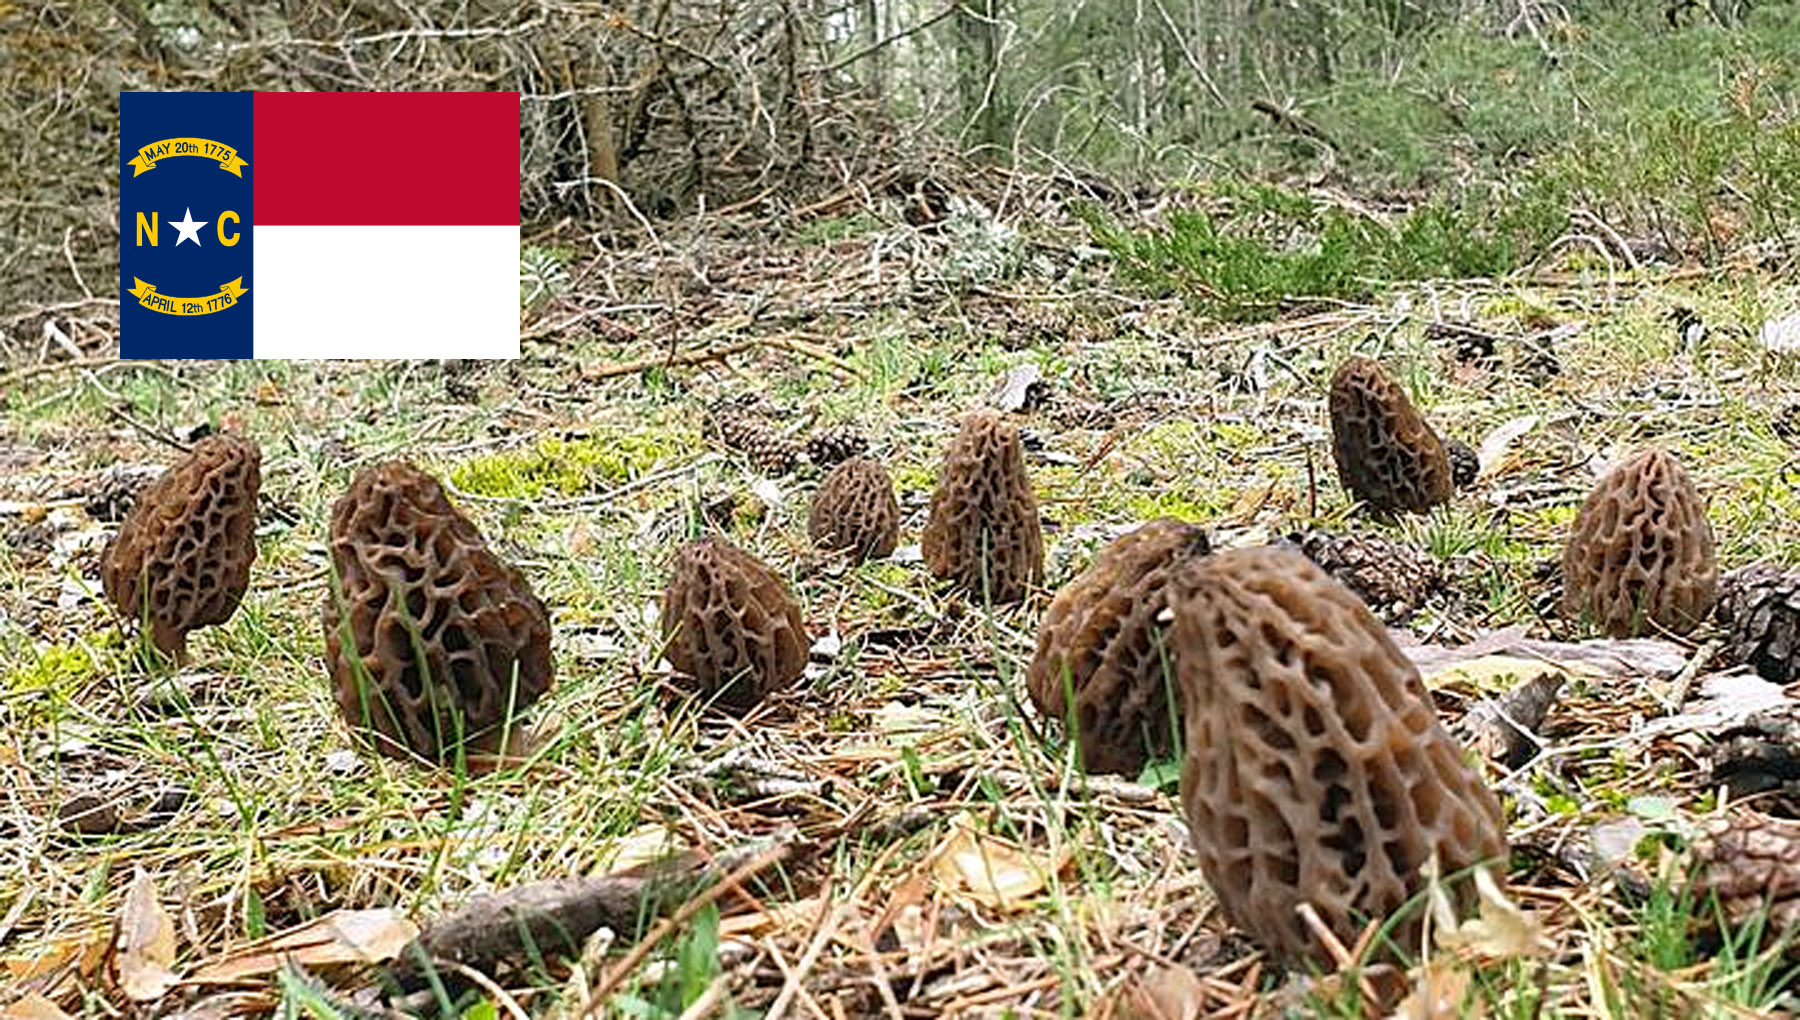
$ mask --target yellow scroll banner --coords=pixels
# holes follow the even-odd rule
[[[158,141],[140,148],[137,156],[130,160],[134,177],[155,168],[158,160],[180,156],[195,156],[217,160],[223,169],[241,178],[241,168],[248,163],[239,156],[234,148],[202,138],[192,137],[177,137]]]
[[[185,316],[210,314],[233,306],[248,290],[241,285],[242,276],[224,284],[220,290],[214,294],[193,298],[173,297],[158,293],[155,286],[133,276],[135,286],[129,292],[145,308],[166,314]]]

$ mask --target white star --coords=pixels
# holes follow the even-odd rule
[[[198,247],[200,243],[197,234],[200,227],[205,226],[209,221],[193,221],[191,217],[191,207],[184,212],[184,221],[166,221],[178,231],[179,235],[176,246],[185,241],[192,240]]]

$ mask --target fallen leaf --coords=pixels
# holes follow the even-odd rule
[[[0,1008],[0,1020],[71,1020],[73,1019],[52,1001],[36,993],[28,992],[21,998],[5,1006]]]
[[[600,875],[627,870],[659,860],[680,848],[681,843],[677,836],[669,827],[659,824],[642,826],[618,840],[610,848],[601,850],[590,874]]]
[[[1741,723],[1755,713],[1780,708],[1792,703],[1782,686],[1748,673],[1716,673],[1700,679],[1698,695],[1693,706],[1684,712],[1649,721],[1642,729],[1644,734],[1663,734],[1683,732],[1720,730]]]
[[[1204,986],[1198,977],[1186,967],[1172,966],[1158,966],[1142,976],[1132,975],[1110,995],[1102,1000],[1097,1010],[1089,1015],[1096,1020],[1103,1017],[1109,1020],[1199,1020],[1207,1012]]]
[[[1764,349],[1774,354],[1790,354],[1800,351],[1800,312],[1782,318],[1765,321],[1759,332],[1759,342]]]
[[[1428,965],[1417,985],[1399,1004],[1387,1020],[1477,1020],[1485,1015],[1485,1005],[1478,1001],[1468,1010],[1462,1006],[1471,980],[1468,972],[1463,969]]]
[[[1438,944],[1447,949],[1468,949],[1491,959],[1544,955],[1551,947],[1544,937],[1539,919],[1521,909],[1500,887],[1486,866],[1478,866],[1473,873],[1479,905],[1477,917],[1458,922],[1443,883],[1434,881],[1430,888],[1431,907],[1437,930],[1435,937]]]
[[[1488,432],[1480,441],[1477,453],[1480,473],[1491,476],[1496,470],[1496,466],[1509,451],[1513,444],[1537,427],[1539,420],[1538,415],[1524,415],[1505,422]]]
[[[286,959],[310,969],[334,965],[382,963],[393,959],[420,934],[417,926],[396,909],[381,908],[360,910],[341,910],[227,953],[198,968],[190,979],[197,984],[219,984],[275,973]]]
[[[154,884],[148,873],[140,867],[136,869],[119,918],[115,949],[119,986],[127,998],[137,1002],[154,1001],[167,992],[179,979],[173,971],[176,952],[174,924],[159,902]]]
[[[940,882],[953,891],[964,894],[990,908],[1013,912],[1025,909],[1029,898],[1043,890],[1049,877],[1060,869],[1060,863],[1046,856],[1031,854],[995,837],[959,825],[934,856],[933,868]]]
[[[1421,670],[1428,689],[1487,695],[1508,692],[1545,674],[1573,675],[1573,671],[1557,663],[1535,658],[1496,654],[1465,661],[1444,663],[1433,669]]]

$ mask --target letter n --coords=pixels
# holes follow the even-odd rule
[[[144,212],[137,212],[136,217],[136,244],[141,247],[144,242],[144,234],[148,233],[150,246],[158,246],[157,234],[158,230],[157,214],[152,212],[147,220]]]

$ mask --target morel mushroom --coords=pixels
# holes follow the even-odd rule
[[[1453,489],[1453,468],[1444,442],[1412,404],[1402,388],[1375,360],[1355,355],[1345,361],[1332,379],[1329,400],[1334,458],[1342,485],[1376,513],[1422,512],[1450,500]]]
[[[517,716],[550,689],[554,678],[549,617],[524,575],[493,553],[475,526],[450,503],[440,483],[408,462],[396,461],[363,470],[334,506],[329,543],[335,577],[322,610],[328,662],[339,707],[351,730],[391,757],[450,764],[460,755],[504,753],[517,731]]]
[[[897,543],[899,510],[892,479],[879,463],[867,457],[855,456],[842,462],[825,477],[814,496],[809,513],[808,532],[813,544],[826,549],[848,549],[856,560],[877,559],[891,555]]]
[[[972,594],[999,603],[1020,601],[1043,576],[1043,543],[1036,499],[1024,467],[1023,450],[1017,429],[989,409],[968,414],[946,454],[939,482],[932,496],[928,521],[921,540],[924,560],[935,576],[955,582]]]
[[[114,539],[109,542],[101,556],[102,587],[109,600],[123,616],[147,624],[154,646],[179,660],[185,659],[187,633],[228,620],[247,591],[250,569],[257,555],[254,534],[260,479],[260,450],[250,441],[227,431],[201,439],[184,458],[142,489]]]
[[[1685,635],[1711,612],[1718,589],[1713,535],[1705,509],[1686,472],[1670,452],[1653,447],[1626,459],[1598,482],[1579,511],[1561,560],[1564,583],[1563,612],[1571,618],[1586,617],[1612,638],[1634,637],[1655,627]]]
[[[809,647],[800,610],[783,581],[759,560],[720,538],[703,538],[680,548],[662,601],[661,622],[666,658],[678,671],[696,679],[705,693],[732,711],[746,711],[758,705],[769,693],[789,687],[803,673]]]
[[[1501,806],[1440,723],[1419,675],[1368,609],[1345,588],[1295,550],[1262,548],[1229,551],[1190,562],[1173,581],[1170,642],[1182,690],[1186,745],[1181,795],[1200,862],[1226,916],[1287,962],[1326,964],[1320,941],[1295,908],[1309,903],[1325,926],[1346,945],[1354,944],[1367,922],[1384,920],[1423,888],[1428,862],[1435,856],[1441,875],[1448,876],[1506,853]],[[1411,917],[1394,930],[1399,945],[1417,949],[1418,918]]]
[[[1165,650],[1167,625],[1161,618],[1167,606],[1167,583],[1172,573],[1191,558],[1206,555],[1211,545],[1201,527],[1165,517],[1148,523],[1111,543],[1080,576],[1056,594],[1040,626],[1035,654],[1025,678],[1032,703],[1048,717],[1070,721],[1084,770],[1137,777],[1148,760],[1167,757],[1173,749],[1179,699],[1169,697],[1175,681]]]

